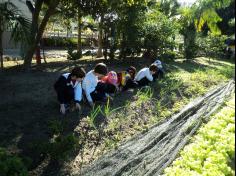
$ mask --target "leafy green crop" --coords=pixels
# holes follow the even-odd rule
[[[174,161],[173,165],[165,170],[165,175],[170,176],[174,175],[177,176],[187,175],[190,176],[194,175],[217,176],[221,176],[225,175],[227,176],[231,176],[235,174],[231,167],[230,168],[229,163],[236,159],[234,158],[235,154],[235,124],[235,110],[231,107],[235,106],[234,98],[227,104],[228,106],[223,108],[220,112],[216,114],[210,122],[200,129],[197,136],[195,136],[193,140],[194,142],[185,147],[181,153],[181,157]]]

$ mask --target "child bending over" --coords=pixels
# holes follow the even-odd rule
[[[75,67],[72,71],[71,73],[66,73],[60,76],[59,78],[54,85],[54,88],[57,94],[58,100],[60,104],[60,112],[64,115],[71,104],[75,104],[76,109],[80,110],[81,112],[81,108],[80,103],[82,99],[82,90],[81,83],[86,73],[84,69],[79,67]]]
[[[82,86],[82,87],[84,91],[88,102],[91,107],[93,107],[95,101],[105,101],[106,99],[106,93],[104,89],[104,84],[100,83],[102,84],[98,85],[99,79],[101,79],[107,75],[108,71],[106,64],[100,63],[96,65],[94,69],[87,73],[83,81]]]
[[[118,75],[118,84],[121,90],[121,91],[125,91],[129,89],[132,89],[137,87],[137,83],[134,80],[136,73],[136,68],[132,66],[131,66],[125,71],[120,72],[116,75]]]
[[[144,68],[139,71],[134,80],[137,82],[139,87],[141,87],[149,85],[149,83],[153,81],[153,75],[155,75],[156,74],[158,70],[157,65],[153,64],[148,68]]]

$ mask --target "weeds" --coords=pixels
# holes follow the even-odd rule
[[[28,174],[28,173],[27,169],[22,160],[22,159],[17,156],[11,155],[6,152],[7,151],[2,148],[0,148],[0,175],[3,176],[12,176],[16,175],[23,176],[27,176]]]
[[[62,133],[64,129],[63,123],[57,120],[53,120],[49,122],[48,126],[51,134],[58,135]]]
[[[140,89],[137,93],[137,95],[138,99],[136,103],[136,104],[138,107],[143,104],[150,100],[153,96],[153,91],[151,87],[147,87]]]
[[[101,106],[97,106],[96,108],[92,108],[94,109],[92,110],[88,119],[88,121],[89,125],[95,129],[97,129],[97,127],[96,122],[95,124],[96,119],[101,111]]]
[[[79,148],[80,143],[79,139],[72,134],[65,136],[58,136],[55,140],[48,144],[48,152],[52,159],[56,161],[63,161],[69,158],[69,156]]]

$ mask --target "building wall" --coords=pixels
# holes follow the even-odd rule
[[[17,6],[22,13],[26,18],[31,19],[31,14],[27,6],[26,5],[26,0],[0,0],[0,3],[7,2],[11,2]],[[3,35],[3,48],[6,49],[15,49],[19,48],[19,45],[16,46],[12,41],[10,41],[11,32],[7,31],[5,31]]]

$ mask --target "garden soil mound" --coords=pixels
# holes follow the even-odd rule
[[[92,176],[156,176],[162,174],[164,169],[172,163],[181,149],[188,143],[190,138],[197,130],[201,125],[203,123],[208,121],[210,116],[218,110],[218,109],[224,102],[235,90],[235,81],[231,81],[228,83],[220,86],[209,92],[204,96],[193,101],[188,105],[179,113],[157,125],[152,128],[147,132],[136,136],[129,141],[123,144],[117,149],[103,156],[88,167],[83,169],[82,172],[76,173],[73,175]]]

